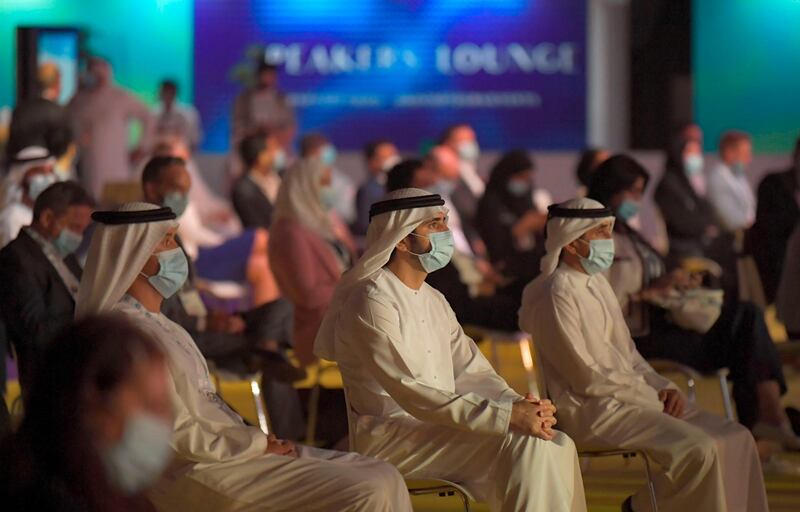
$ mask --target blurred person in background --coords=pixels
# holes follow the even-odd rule
[[[785,170],[771,173],[764,177],[758,187],[758,197],[755,223],[752,228],[751,248],[756,261],[768,304],[772,303],[775,299],[787,252],[787,241],[800,220],[800,136],[795,143],[791,165]]]
[[[547,218],[546,209],[549,204],[542,206],[534,204],[535,176],[536,167],[533,160],[525,151],[518,150],[507,153],[496,163],[491,172],[484,196],[480,199],[477,218],[477,227],[487,247],[492,263],[506,277],[519,282],[521,288],[539,274],[539,261],[544,253],[544,228]]]
[[[242,224],[246,228],[261,228],[268,229],[272,225],[275,204],[281,184],[281,178],[280,173],[285,170],[287,163],[287,155],[274,132],[260,132],[244,137],[239,144],[239,154],[245,170],[244,174],[238,179],[233,188],[232,195],[232,202]]]
[[[105,315],[86,318],[62,331],[45,353],[33,377],[31,392],[25,404],[25,415],[18,432],[6,440],[0,449],[0,502],[9,510],[68,511],[73,512],[147,512],[155,510],[145,497],[146,490],[159,478],[171,459],[172,414],[164,354],[150,336],[119,315]]]
[[[54,167],[54,171],[59,181],[78,180],[76,167],[76,163],[78,156],[78,144],[74,137],[73,131],[66,123],[51,130],[47,135],[47,149],[55,160]]]
[[[0,317],[5,325],[9,341],[15,349],[21,384],[24,393],[28,391],[28,385],[35,362],[51,341],[55,333],[71,323],[74,317],[75,299],[82,271],[74,253],[81,244],[94,204],[84,189],[75,182],[59,182],[49,187],[38,196],[33,208],[32,223],[22,229],[16,238],[0,251],[0,312]]]
[[[640,353],[647,359],[658,358],[672,360],[689,366],[701,372],[707,372],[725,367],[729,368],[739,421],[759,438],[774,440],[791,449],[800,449],[800,439],[792,432],[790,423],[780,403],[780,396],[786,392],[786,384],[779,358],[765,323],[763,313],[753,304],[740,302],[737,296],[725,296],[720,306],[717,317],[705,330],[678,325],[668,298],[675,300],[701,287],[702,281],[698,275],[691,275],[681,269],[668,272],[664,260],[627,222],[631,212],[638,208],[650,177],[639,163],[626,155],[615,155],[597,168],[588,196],[609,207],[616,218],[613,237],[614,247],[613,265],[607,273],[608,279],[619,302],[628,327]]]
[[[711,204],[707,200],[707,184],[704,172],[704,162],[702,148],[698,142],[678,135],[673,141],[667,153],[665,171],[656,189],[654,196],[666,226],[669,243],[668,265],[670,269],[677,267],[686,258],[707,258],[713,242],[720,233]]]
[[[145,104],[129,92],[114,84],[112,67],[108,61],[96,56],[89,59],[85,83],[71,100],[67,108],[68,115],[80,145],[81,157],[81,180],[93,196],[101,200],[105,184],[113,182],[126,182],[132,180],[131,166],[149,154],[155,135],[155,119]],[[138,122],[141,127],[141,135],[135,148],[129,149],[129,135],[132,121]]]
[[[294,304],[294,340],[296,357],[304,366],[314,362],[313,345],[320,323],[332,297],[333,291],[343,272],[351,266],[354,256],[348,245],[337,234],[330,216],[333,198],[331,168],[322,158],[304,158],[295,163],[285,174],[275,206],[274,220],[270,230],[270,237],[277,242],[269,244],[269,260],[282,294]]]
[[[353,234],[362,237],[366,235],[369,219],[369,209],[372,204],[382,199],[385,194],[386,180],[388,173],[400,160],[398,149],[390,140],[380,139],[368,143],[364,149],[364,158],[368,175],[367,179],[358,189],[356,196],[356,218],[352,228]]]
[[[237,96],[234,103],[231,121],[232,136],[231,147],[238,148],[241,140],[248,135],[260,131],[273,132],[278,139],[281,147],[288,148],[295,135],[297,124],[294,108],[289,104],[285,95],[279,88],[279,80],[278,67],[262,60],[258,62],[255,68],[255,80],[253,86],[246,89]]]
[[[159,90],[159,102],[154,109],[153,113],[156,119],[155,129],[157,137],[174,137],[185,141],[191,151],[196,151],[202,141],[202,129],[200,117],[195,107],[189,104],[182,103],[178,99],[178,83],[173,80],[167,79],[162,81]]]
[[[61,92],[61,74],[56,63],[48,61],[40,64],[37,70],[37,90],[17,104],[13,111],[9,131],[9,136],[6,146],[6,160],[10,162],[18,152],[30,146],[47,146],[47,137],[50,132],[67,124],[67,118],[63,107],[57,103]]]
[[[610,156],[607,150],[598,148],[590,148],[583,151],[580,156],[578,162],[575,175],[578,185],[578,197],[584,197],[591,183],[591,178],[594,170],[604,161]]]
[[[9,173],[5,176],[0,194],[0,249],[16,238],[21,228],[30,224],[33,218],[33,207],[36,200],[43,191],[58,180],[53,170],[54,160],[46,148],[37,146],[32,146],[19,151],[11,162]]]
[[[356,207],[355,203],[356,187],[350,175],[337,167],[338,151],[326,135],[315,132],[304,134],[300,142],[300,158],[305,159],[318,159],[332,170],[331,195],[332,206],[331,211],[335,214],[336,228],[344,235],[351,236],[348,226],[356,220]]]

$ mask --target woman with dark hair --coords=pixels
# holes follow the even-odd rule
[[[601,164],[596,171],[588,196],[608,206],[616,216],[614,231],[615,258],[607,277],[618,298],[636,346],[644,357],[669,359],[705,372],[724,367],[729,367],[734,385],[733,393],[740,422],[758,435],[778,440],[788,446],[800,448],[800,441],[792,434],[789,421],[780,405],[780,394],[786,391],[785,381],[778,357],[760,311],[753,304],[739,302],[735,297],[725,300],[718,319],[704,334],[677,325],[668,310],[657,305],[665,303],[661,299],[699,286],[701,280],[678,269],[668,273],[663,258],[627,222],[637,211],[649,177],[642,165],[626,155],[616,155]]]
[[[74,511],[90,512],[154,510],[142,493],[159,477],[171,457],[172,421],[164,356],[153,339],[119,315],[104,315],[87,318],[65,330],[43,355],[34,374],[24,419],[18,432],[7,439],[0,451],[0,503],[9,510]]]
[[[535,164],[528,154],[521,150],[515,150],[505,154],[492,169],[485,193],[479,202],[476,220],[478,231],[486,245],[491,261],[500,272],[523,286],[539,274],[539,262],[544,252],[544,227],[547,218],[546,213],[539,211],[533,201]]]
[[[708,257],[709,248],[719,232],[710,203],[705,199],[706,181],[703,172],[703,154],[699,141],[676,137],[667,152],[665,171],[655,191],[655,200],[665,221],[669,243],[669,254],[667,260],[670,267],[677,267],[683,259],[691,257]]]
[[[579,185],[579,195],[584,197],[590,185],[593,172],[599,165],[609,157],[608,151],[598,148],[588,148],[581,153],[576,169],[576,179]]]

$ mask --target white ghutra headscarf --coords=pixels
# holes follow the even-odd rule
[[[81,280],[76,303],[76,319],[108,311],[121,299],[133,283],[159,243],[170,229],[177,227],[174,214],[170,209],[147,203],[137,202],[122,205],[118,210],[111,212],[95,212],[91,217],[99,223],[93,234],[83,275]]]
[[[424,190],[410,188],[395,191],[387,195],[385,200],[373,205],[370,213],[371,217],[367,233],[365,252],[352,268],[343,275],[335,291],[328,310],[322,322],[315,341],[314,351],[317,356],[331,360],[335,360],[335,327],[342,310],[354,288],[361,282],[369,278],[387,264],[397,244],[405,238],[422,223],[443,212],[446,216],[448,212],[441,197]]]

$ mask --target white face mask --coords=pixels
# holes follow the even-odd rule
[[[120,490],[127,494],[134,494],[143,490],[156,481],[171,459],[171,447],[172,427],[155,415],[145,412],[138,412],[127,419],[122,438],[118,443],[103,453],[102,457],[109,480]]]
[[[387,173],[396,165],[401,161],[400,157],[397,155],[393,155],[385,159],[381,167],[384,172]]]

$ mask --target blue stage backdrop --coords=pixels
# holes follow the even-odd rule
[[[387,136],[407,151],[436,136],[442,128],[459,121],[474,124],[484,148],[576,149],[584,146],[586,122],[586,0],[195,0],[195,100],[207,129],[204,150],[219,152],[228,150],[230,113],[235,95],[241,90],[244,74],[261,55],[281,68],[281,86],[297,109],[301,131],[323,131],[342,149],[359,149],[369,139]]]

